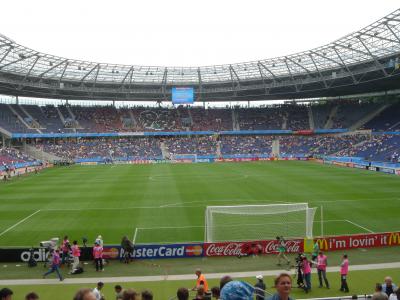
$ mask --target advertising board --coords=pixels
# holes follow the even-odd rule
[[[348,249],[367,248],[381,247],[392,246],[400,246],[400,232],[388,232],[386,233],[380,233],[364,234],[344,236],[338,236],[315,238],[314,242],[319,244],[320,249],[323,251],[348,250]]]

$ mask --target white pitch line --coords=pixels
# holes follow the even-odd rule
[[[25,221],[41,211],[42,210],[38,210],[36,211],[30,215],[26,217],[17,223],[8,228],[2,232],[0,234],[1,237],[3,235],[14,228]]]
[[[358,227],[367,231],[371,233],[375,233],[375,232],[369,229],[358,224],[346,219],[345,221],[349,222],[349,223]]]
[[[169,226],[149,227],[139,227],[136,229],[141,230],[146,230],[165,229],[177,229],[196,228],[204,228],[204,225],[195,225],[191,226]],[[278,225],[283,223],[261,223],[263,224],[257,223],[259,224],[245,224],[248,225],[254,226],[259,225]],[[338,219],[334,219],[332,220],[324,220],[324,222],[342,222],[347,220]],[[242,226],[244,225],[220,225],[220,227],[233,227]],[[289,222],[285,224],[301,224],[304,222]],[[319,223],[322,221],[317,221],[315,222]]]
[[[193,274],[181,274],[177,275],[164,275],[142,276],[118,277],[100,277],[78,278],[66,278],[61,285],[72,284],[89,284],[96,283],[100,281],[107,283],[118,283],[125,282],[129,283],[134,282],[145,282],[166,281],[189,280],[193,280]],[[13,279],[7,280],[0,280],[0,286],[34,285],[60,285],[60,281],[57,279]],[[351,271],[366,270],[393,269],[398,269],[400,266],[400,262],[392,262],[390,263],[373,264],[363,265],[351,265]],[[282,269],[274,269],[276,270],[262,271],[238,272],[230,272],[230,274],[233,278],[254,277],[257,275],[261,274],[265,276],[275,276],[282,272]],[[227,273],[208,273],[206,278],[213,279],[219,279]],[[327,272],[339,272],[339,267],[327,267]],[[313,272],[315,272],[313,268]]]

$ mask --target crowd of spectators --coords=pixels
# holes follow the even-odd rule
[[[45,140],[36,144],[37,148],[55,155],[63,159],[72,160],[91,158],[100,158],[107,160],[161,159],[181,155],[218,156],[231,155],[254,155],[273,156],[273,140],[279,140],[279,155],[284,157],[291,156],[316,156],[327,155],[361,157],[369,160],[393,162],[399,162],[400,152],[400,136],[388,135],[349,134],[345,135],[319,135],[307,136],[289,135],[283,136],[261,135],[212,135],[157,137],[93,138]],[[16,153],[12,157],[16,157]]]
[[[206,109],[202,107],[194,107],[189,109],[189,111],[192,122],[191,131],[205,131],[209,130],[216,131],[223,131],[232,130],[233,128],[232,113],[231,109],[224,108]]]
[[[337,103],[337,110],[336,114],[332,117],[332,124],[330,128],[338,129],[339,128],[343,129],[348,128],[355,124],[359,120],[368,115],[384,104],[380,103],[369,102],[353,101],[349,101],[351,100],[343,101],[343,100]]]
[[[396,163],[400,162],[399,156],[400,150],[400,136],[394,135],[385,135],[373,135],[367,140],[363,143],[355,143],[346,148],[343,149],[336,154],[339,156],[349,156],[362,157],[368,160],[375,161],[384,161]]]
[[[338,151],[342,151],[369,139],[369,135],[344,135],[340,136],[336,135],[337,136],[288,136],[280,137],[280,150],[281,154],[287,155],[296,154],[303,154],[308,156],[319,155],[329,155],[337,153]]]
[[[83,107],[79,106],[71,106],[71,110],[73,113],[76,120],[79,131],[88,132],[119,132],[124,130],[123,125],[123,119],[121,111],[112,106]]]
[[[399,120],[400,112],[400,103],[394,103],[384,110],[374,118],[365,124],[364,123],[363,128],[370,129],[374,131],[400,131],[400,118]]]
[[[273,130],[279,130],[283,129],[283,125],[284,119],[287,115],[283,107],[279,106],[273,106],[266,108],[240,108],[236,109],[239,126],[240,130],[264,130],[268,129]]]
[[[0,125],[10,129],[14,132],[28,132],[36,128],[44,132],[64,132],[64,130],[74,130],[80,132],[95,132],[148,131],[205,131],[250,130],[302,130],[311,128],[310,120],[314,120],[314,128],[348,128],[364,117],[386,104],[383,102],[344,100],[313,104],[278,104],[262,107],[207,108],[198,106],[158,107],[151,107],[117,108],[113,106],[71,106],[65,105],[56,107],[52,105],[41,106],[27,105],[6,105],[1,103]],[[364,128],[378,130],[395,130],[400,128],[400,104],[395,103],[366,124]],[[28,127],[21,123],[21,119],[27,120]],[[20,119],[15,113],[20,114]],[[14,111],[9,109],[13,107]]]
[[[161,151],[158,138],[133,138],[129,139],[125,138],[108,139],[102,138],[100,139],[72,139],[68,140],[60,139],[53,141],[48,140],[36,145],[38,148],[64,159],[73,160],[85,158],[100,158],[112,160],[125,159],[139,159],[161,157]]]
[[[182,154],[210,155],[215,155],[217,150],[217,139],[213,136],[198,136],[194,137],[173,137],[164,139],[164,143],[168,150],[171,155]]]
[[[248,154],[257,155],[270,155],[272,150],[272,142],[274,138],[273,136],[221,136],[220,140],[221,142],[221,154],[236,155]]]
[[[19,150],[14,148],[8,147],[1,147],[1,144],[0,146],[0,166],[13,166],[18,163],[26,163],[33,162],[36,160]]]
[[[308,113],[307,106],[301,105],[286,105],[281,108],[286,112],[287,116],[287,120],[286,129],[295,130],[299,130],[310,129],[309,118]]]

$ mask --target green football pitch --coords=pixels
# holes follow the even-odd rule
[[[204,241],[205,207],[212,205],[245,205],[308,202],[309,206],[318,208],[315,218],[314,235],[321,235],[321,206],[323,210],[323,230],[325,235],[392,231],[399,230],[398,209],[400,202],[400,178],[396,176],[319,164],[310,162],[278,161],[267,162],[196,164],[107,165],[99,166],[76,166],[55,168],[0,184],[0,246],[37,246],[40,241],[68,235],[70,240],[88,238],[90,244],[101,233],[106,244],[119,244],[122,236],[126,235],[132,238],[136,228],[140,228],[136,239],[140,242],[173,242]]]

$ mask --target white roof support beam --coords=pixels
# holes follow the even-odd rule
[[[166,93],[166,88],[168,72],[168,68],[166,67],[163,74],[163,77],[161,85],[162,85],[162,91],[164,98],[165,102],[167,100]]]
[[[311,71],[302,65],[298,63],[289,57],[284,57],[289,60],[290,60],[290,61],[304,70],[311,76]]]
[[[371,55],[367,52],[361,50],[346,46],[341,44],[335,43],[334,46],[336,46],[349,50],[359,53],[363,55],[369,56]]]
[[[32,70],[40,58],[40,56],[37,56],[35,60],[31,66],[29,70],[22,81],[19,85],[18,88],[20,90],[22,89],[25,82],[26,82],[27,76],[28,78]]]
[[[400,44],[400,37],[397,35],[396,34],[391,27],[386,21],[385,24],[385,25],[389,30],[392,34],[398,41]]]
[[[199,100],[201,100],[202,96],[202,91],[203,93],[202,86],[202,80],[200,68],[197,68],[198,81],[199,89]]]
[[[13,43],[3,43],[5,44],[1,44],[0,47],[1,48],[9,46],[12,48],[13,48],[12,44],[13,46]]]
[[[33,57],[39,55],[39,53],[37,53],[27,56],[20,57],[19,59],[13,61],[8,63],[1,66],[0,67],[1,70],[3,68],[19,62]]]
[[[44,76],[45,74],[58,67],[67,62],[69,60],[64,60],[48,69],[40,74],[38,77],[40,77],[40,78]]]
[[[232,65],[229,66],[230,74],[232,82],[235,82],[236,81],[238,86],[240,87],[240,80],[236,72],[232,66]],[[235,77],[236,79],[233,78]]]
[[[269,94],[269,88],[267,88],[263,72],[259,63],[258,62],[257,66],[262,80],[266,95],[267,94]]]
[[[272,75],[273,80],[274,84],[277,82],[277,77],[269,68],[265,66],[262,62],[258,61],[258,65],[261,66]]]
[[[100,64],[96,64],[93,68],[82,77],[80,81],[83,82],[96,68],[98,68],[96,69],[100,68]]]
[[[131,72],[133,72],[134,68],[135,67],[131,66],[127,73],[125,75],[122,81],[120,82],[121,86],[122,88],[123,86],[125,81]]]
[[[309,55],[313,63],[313,64],[317,71],[320,77],[324,84],[325,88],[329,88],[328,87],[327,83],[324,77],[320,71],[311,53]]]
[[[391,39],[385,37],[381,37],[378,35],[374,35],[367,33],[361,33],[360,35],[364,36],[368,36],[368,37],[380,39],[380,40],[394,43],[399,43],[399,41]]]
[[[130,71],[130,76],[128,90],[129,88],[129,93],[131,93],[131,89],[133,81],[133,69],[134,71],[133,67],[131,73]]]
[[[0,65],[2,63],[5,58],[6,58],[13,48],[13,47],[10,46],[9,49],[8,49],[0,60]]]
[[[332,47],[332,48],[335,52],[338,57],[347,71],[350,75],[352,79],[354,84],[357,84],[358,82],[355,77],[353,73],[350,71],[348,67],[344,62],[342,58],[339,53],[335,47]]]
[[[345,63],[344,65],[343,61],[339,62],[334,59],[331,58],[317,52],[311,51],[310,52],[310,53],[321,57],[332,62],[336,64],[340,67],[345,67]]]
[[[99,64],[98,66],[95,77],[93,85],[93,88],[96,84],[98,76],[101,66]]]
[[[377,67],[380,68],[385,76],[386,78],[388,75],[384,67],[383,66],[377,59],[370,51],[368,47],[366,46],[364,42],[361,38],[360,36],[356,38],[358,38],[358,39],[367,51],[368,53],[373,59]]]
[[[59,85],[61,82],[62,78],[63,78],[68,66],[69,66],[69,61],[67,61],[69,60],[65,61],[65,65],[63,70],[59,79]]]
[[[284,62],[286,66],[288,71],[293,83],[294,83],[294,85],[297,93],[299,91],[298,87],[293,76],[289,66],[287,62],[287,59],[284,59]]]

